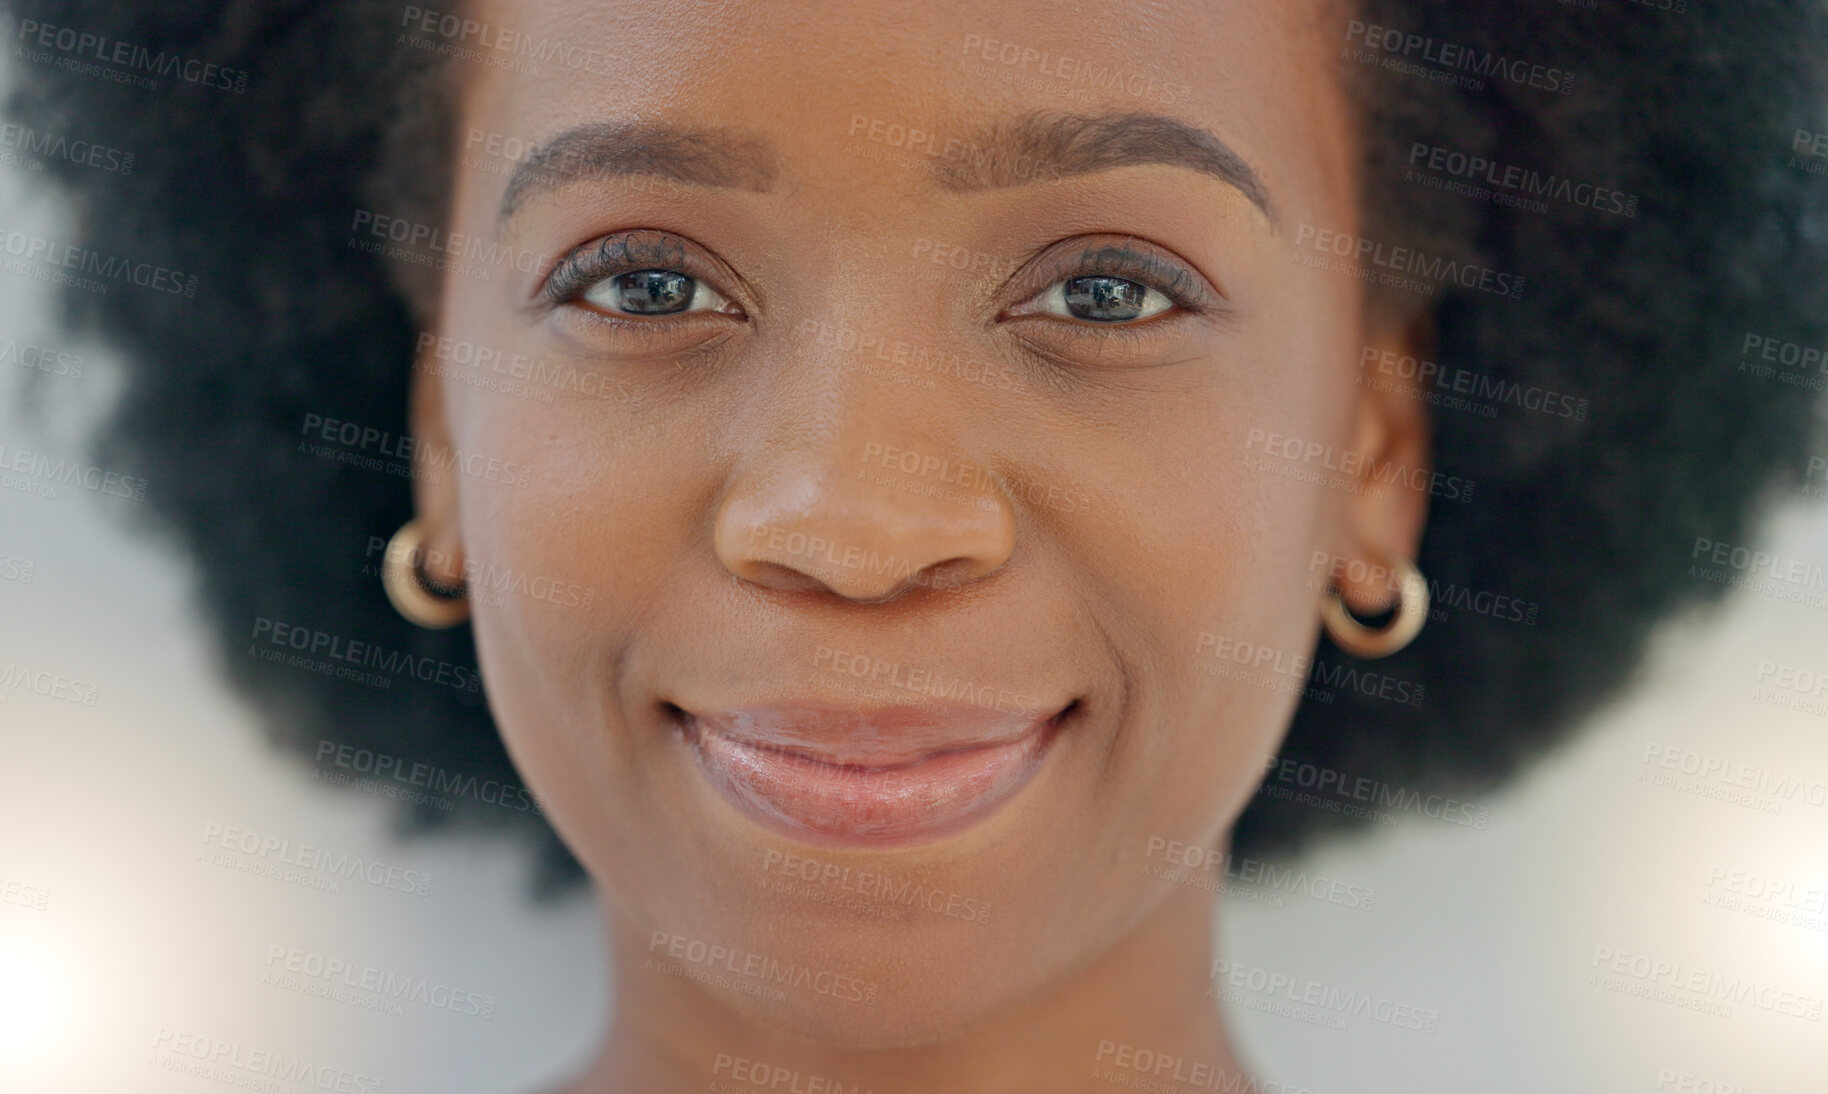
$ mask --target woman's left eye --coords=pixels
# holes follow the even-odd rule
[[[677,270],[652,268],[628,271],[600,280],[580,294],[582,299],[597,307],[614,314],[640,316],[663,316],[695,311],[720,310],[729,304],[723,296],[696,279]]]
[[[1150,318],[1174,308],[1176,302],[1162,292],[1132,279],[1102,274],[1075,276],[1053,284],[1036,300],[1040,310],[1054,315],[1095,323],[1123,323]]]

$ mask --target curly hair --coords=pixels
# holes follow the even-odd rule
[[[1558,392],[1584,400],[1577,415],[1502,406],[1489,418],[1443,398],[1431,408],[1436,469],[1478,485],[1476,503],[1432,505],[1419,562],[1442,606],[1416,642],[1376,670],[1420,689],[1421,704],[1393,703],[1352,682],[1343,653],[1323,645],[1311,681],[1334,700],[1302,702],[1272,773],[1235,828],[1236,853],[1287,854],[1316,832],[1362,824],[1362,810],[1316,809],[1286,789],[1311,782],[1476,796],[1509,779],[1622,689],[1659,619],[1720,597],[1726,585],[1688,576],[1695,541],[1744,542],[1779,486],[1802,477],[1819,420],[1806,390],[1735,371],[1749,333],[1807,346],[1828,345],[1824,180],[1788,161],[1792,132],[1815,129],[1827,96],[1828,8],[1817,0],[1743,0],[1732,5],[1364,0],[1341,30],[1341,64],[1365,133],[1364,237],[1482,264],[1525,279],[1521,300],[1446,284],[1430,302],[1435,375],[1461,377],[1484,392]],[[131,177],[65,156],[47,166],[74,200],[74,243],[165,264],[197,277],[195,297],[151,290],[64,294],[67,321],[110,338],[128,358],[129,382],[100,443],[103,457],[152,481],[156,519],[195,562],[201,600],[229,681],[258,707],[270,737],[337,780],[372,766],[404,786],[441,786],[462,801],[403,803],[407,830],[459,822],[521,825],[538,847],[535,891],[548,894],[583,876],[516,778],[478,690],[470,632],[418,630],[391,610],[374,575],[375,545],[412,515],[406,478],[300,454],[301,424],[314,415],[405,437],[409,368],[431,288],[352,243],[351,215],[366,208],[440,224],[454,155],[448,61],[400,38],[401,5],[390,0],[6,0],[28,47],[50,26],[215,65],[244,79],[107,80],[55,50],[20,64],[11,114],[33,130],[135,153]],[[325,676],[253,654],[250,636],[293,627],[468,673],[469,687],[398,672],[388,686]],[[1631,197],[1531,203],[1456,180],[1457,164],[1481,161]],[[1524,58],[1561,75],[1557,88],[1486,67],[1482,80],[1423,63],[1436,42],[1477,58]],[[1465,607],[1468,590],[1531,606],[1526,617]],[[1434,169],[1434,185],[1411,178],[1417,160]]]

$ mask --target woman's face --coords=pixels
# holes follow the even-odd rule
[[[497,34],[464,73],[456,195],[439,325],[416,374],[415,432],[461,454],[460,472],[421,480],[417,500],[447,577],[467,564],[489,701],[516,763],[599,886],[617,927],[622,990],[670,989],[686,971],[739,1013],[822,1040],[875,1046],[941,1037],[1118,956],[1142,926],[1210,895],[1146,875],[1163,842],[1216,847],[1252,794],[1296,704],[1332,563],[1414,553],[1425,499],[1411,490],[1342,490],[1343,452],[1425,461],[1419,403],[1354,384],[1365,350],[1403,347],[1401,324],[1368,315],[1357,278],[1294,261],[1301,229],[1355,232],[1358,144],[1336,66],[1346,24],[1321,3],[1141,1],[1116,8],[1035,3],[483,2],[467,14]],[[516,40],[570,47],[543,60],[513,53]],[[1349,585],[1350,599],[1375,605],[1382,589]]]

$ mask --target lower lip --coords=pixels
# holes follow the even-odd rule
[[[700,767],[714,787],[732,805],[765,827],[795,840],[833,847],[894,847],[926,842],[953,834],[985,817],[1020,790],[1037,772],[1066,715],[1065,711],[1038,722],[1021,737],[994,745],[936,753],[899,766],[879,768],[831,764],[807,756],[740,741],[709,728],[687,713],[683,719],[685,736]]]

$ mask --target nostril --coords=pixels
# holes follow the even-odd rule
[[[1011,556],[1015,535],[1013,515],[1008,508],[962,510],[952,497],[858,482],[814,469],[802,475],[760,471],[735,479],[720,500],[714,533],[714,549],[728,573],[758,588],[791,592],[820,590],[857,603],[881,602],[918,589],[956,589],[998,570]]]
[[[772,589],[806,591],[826,587],[827,583],[809,567],[803,568],[761,559],[751,559],[742,563],[734,569],[734,576],[750,584]]]

